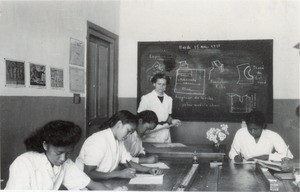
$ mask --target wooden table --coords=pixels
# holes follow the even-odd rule
[[[269,191],[269,188],[263,178],[263,175],[256,169],[256,165],[254,164],[235,165],[232,161],[224,161],[222,166],[210,167],[210,163],[206,162],[200,162],[198,172],[191,185],[188,191]],[[192,159],[178,158],[180,159],[167,159],[161,160],[165,163],[171,168],[169,169],[164,169],[164,176],[162,185],[135,185],[129,184],[129,179],[113,179],[102,182],[109,186],[114,187],[123,185],[127,186],[129,190],[134,191],[169,191],[176,190],[179,186],[191,167],[192,163]],[[296,192],[300,190],[293,184],[291,180],[285,180],[283,181],[278,181],[279,187],[280,192],[294,191]]]
[[[172,158],[170,159],[177,158],[188,158],[192,159],[195,154],[201,162],[219,161],[223,161],[225,156],[226,149],[226,145],[221,145],[221,147],[220,152],[213,152],[212,149],[212,145],[186,145],[186,147],[155,147],[155,143],[143,143],[143,145],[148,154],[157,155],[158,155],[160,159],[167,159]]]

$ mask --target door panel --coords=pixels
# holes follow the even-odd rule
[[[88,22],[89,26],[88,33],[87,66],[87,114],[86,118],[87,124],[87,136],[99,130],[98,127],[111,116],[116,112],[117,104],[117,59],[118,37],[115,35],[97,26]]]
[[[99,46],[98,52],[99,54],[99,63],[101,66],[98,71],[99,77],[98,82],[99,86],[98,93],[99,97],[99,101],[98,110],[99,114],[98,114],[100,118],[108,118],[108,104],[109,106],[108,97],[108,92],[109,94],[108,85],[109,82],[108,77],[109,77],[108,74],[109,73],[108,68],[109,70],[108,63],[108,57],[109,55],[108,48],[103,46]]]

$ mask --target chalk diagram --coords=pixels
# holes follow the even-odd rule
[[[215,76],[214,74],[216,73],[220,74],[218,73],[223,73],[224,71],[224,64],[223,64],[218,60],[214,60],[216,61],[212,61],[212,68],[209,72],[209,78],[207,79],[211,80],[212,84],[213,82],[214,77],[215,79],[214,75]]]
[[[180,67],[176,70],[176,76],[174,92],[177,93],[185,94],[190,95],[204,95],[205,93],[205,70],[203,69],[191,69],[188,67],[188,63],[186,61],[182,61],[178,63],[180,63]]]
[[[253,96],[244,95],[240,95],[235,93],[228,93],[228,94],[230,97],[230,113],[248,113],[252,110],[253,106],[253,100],[254,102]]]
[[[153,65],[146,70],[147,76],[150,81],[151,81],[152,77],[156,74],[159,73],[163,73],[165,71],[165,67],[163,63],[162,65],[159,61],[155,61]]]
[[[238,84],[253,84],[254,82],[254,76],[250,74],[251,68],[249,63],[245,63],[243,64],[237,65],[238,75],[239,73],[239,79],[237,83]]]

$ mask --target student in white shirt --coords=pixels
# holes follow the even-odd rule
[[[166,87],[169,83],[170,80],[169,77],[161,73],[156,73],[151,80],[154,87],[153,91],[147,94],[142,96],[137,112],[139,113],[146,110],[151,110],[155,112],[158,118],[159,123],[153,131],[152,133],[147,134],[143,141],[148,142],[170,143],[171,141],[170,133],[169,128],[173,126],[177,127],[181,125],[181,121],[177,119],[173,119],[171,116],[172,112],[172,105],[173,99],[165,93]]]
[[[163,172],[157,168],[151,168],[143,166],[131,161],[132,157],[126,149],[124,145],[124,141],[128,135],[135,131],[137,123],[137,119],[135,115],[126,110],[122,110],[113,115],[110,119],[103,124],[100,128],[102,131],[95,133],[86,139],[82,147],[79,155],[76,160],[76,164],[88,174],[93,180],[116,178],[131,178],[135,177],[136,171],[146,172],[153,174],[160,174]],[[119,163],[125,165],[124,169],[120,168]]]
[[[234,159],[234,161],[239,162],[243,162],[243,159],[249,160],[258,159],[265,160],[280,161],[286,157],[293,159],[293,156],[288,147],[280,135],[273,131],[266,129],[267,125],[265,122],[264,114],[258,111],[257,111],[253,111],[247,114],[245,119],[247,127],[243,127],[237,131],[233,140],[229,154],[230,159]]]
[[[9,178],[5,189],[10,190],[58,190],[62,185],[69,190],[89,189],[100,190],[108,190],[111,189],[102,184],[91,180],[84,172],[77,167],[73,161],[69,159],[69,156],[72,152],[75,145],[79,140],[81,136],[81,128],[71,122],[58,120],[56,121],[52,121],[36,131],[24,141],[28,152],[25,153],[16,158],[10,167],[9,174]],[[117,190],[127,189],[122,187],[123,188],[117,188]]]
[[[136,131],[129,135],[128,136],[124,143],[127,150],[134,158],[132,159],[134,162],[141,163],[156,163],[158,159],[157,155],[146,156],[146,152],[142,144],[142,138],[145,136],[152,130],[157,126],[158,120],[157,116],[156,115],[153,111],[147,110],[146,111],[142,111],[142,112],[137,114],[138,121],[138,125],[137,126]]]

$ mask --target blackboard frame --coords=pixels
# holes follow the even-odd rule
[[[156,53],[152,55],[154,62],[156,56],[164,54],[164,57],[168,59],[163,62],[175,62],[177,70],[178,68],[178,60],[184,61],[187,58],[179,58],[183,55],[175,51],[175,46],[178,51],[180,46],[182,50],[185,49],[201,49],[202,46],[206,50],[218,51],[218,49],[231,50],[237,50],[242,52],[238,54],[244,54],[245,51],[251,54],[258,55],[262,60],[265,75],[267,75],[266,82],[267,87],[257,91],[263,91],[263,101],[259,104],[262,106],[257,106],[252,109],[260,110],[265,114],[267,123],[273,123],[273,39],[264,39],[262,40],[245,40],[199,41],[158,41],[138,42],[138,87],[137,106],[138,106],[142,95],[146,94],[154,89],[153,88],[147,75],[145,69],[146,64],[145,61],[144,54],[148,51]],[[180,114],[181,109],[177,109],[178,113],[174,112],[175,105],[174,104],[174,97],[173,99],[173,117],[178,118],[184,121],[194,121],[217,122],[239,122],[244,119],[246,113],[222,113],[221,115],[212,111],[209,113],[205,113],[197,115],[196,113],[192,115],[186,114]],[[173,97],[172,90],[168,89],[167,88],[166,93]],[[171,72],[164,68],[164,72],[172,77]],[[255,84],[255,88],[261,85]],[[175,89],[171,85],[169,88]],[[147,92],[144,87],[148,88]],[[196,51],[195,54],[199,54]],[[147,85],[144,83],[147,81]],[[174,76],[174,69],[173,74]]]

